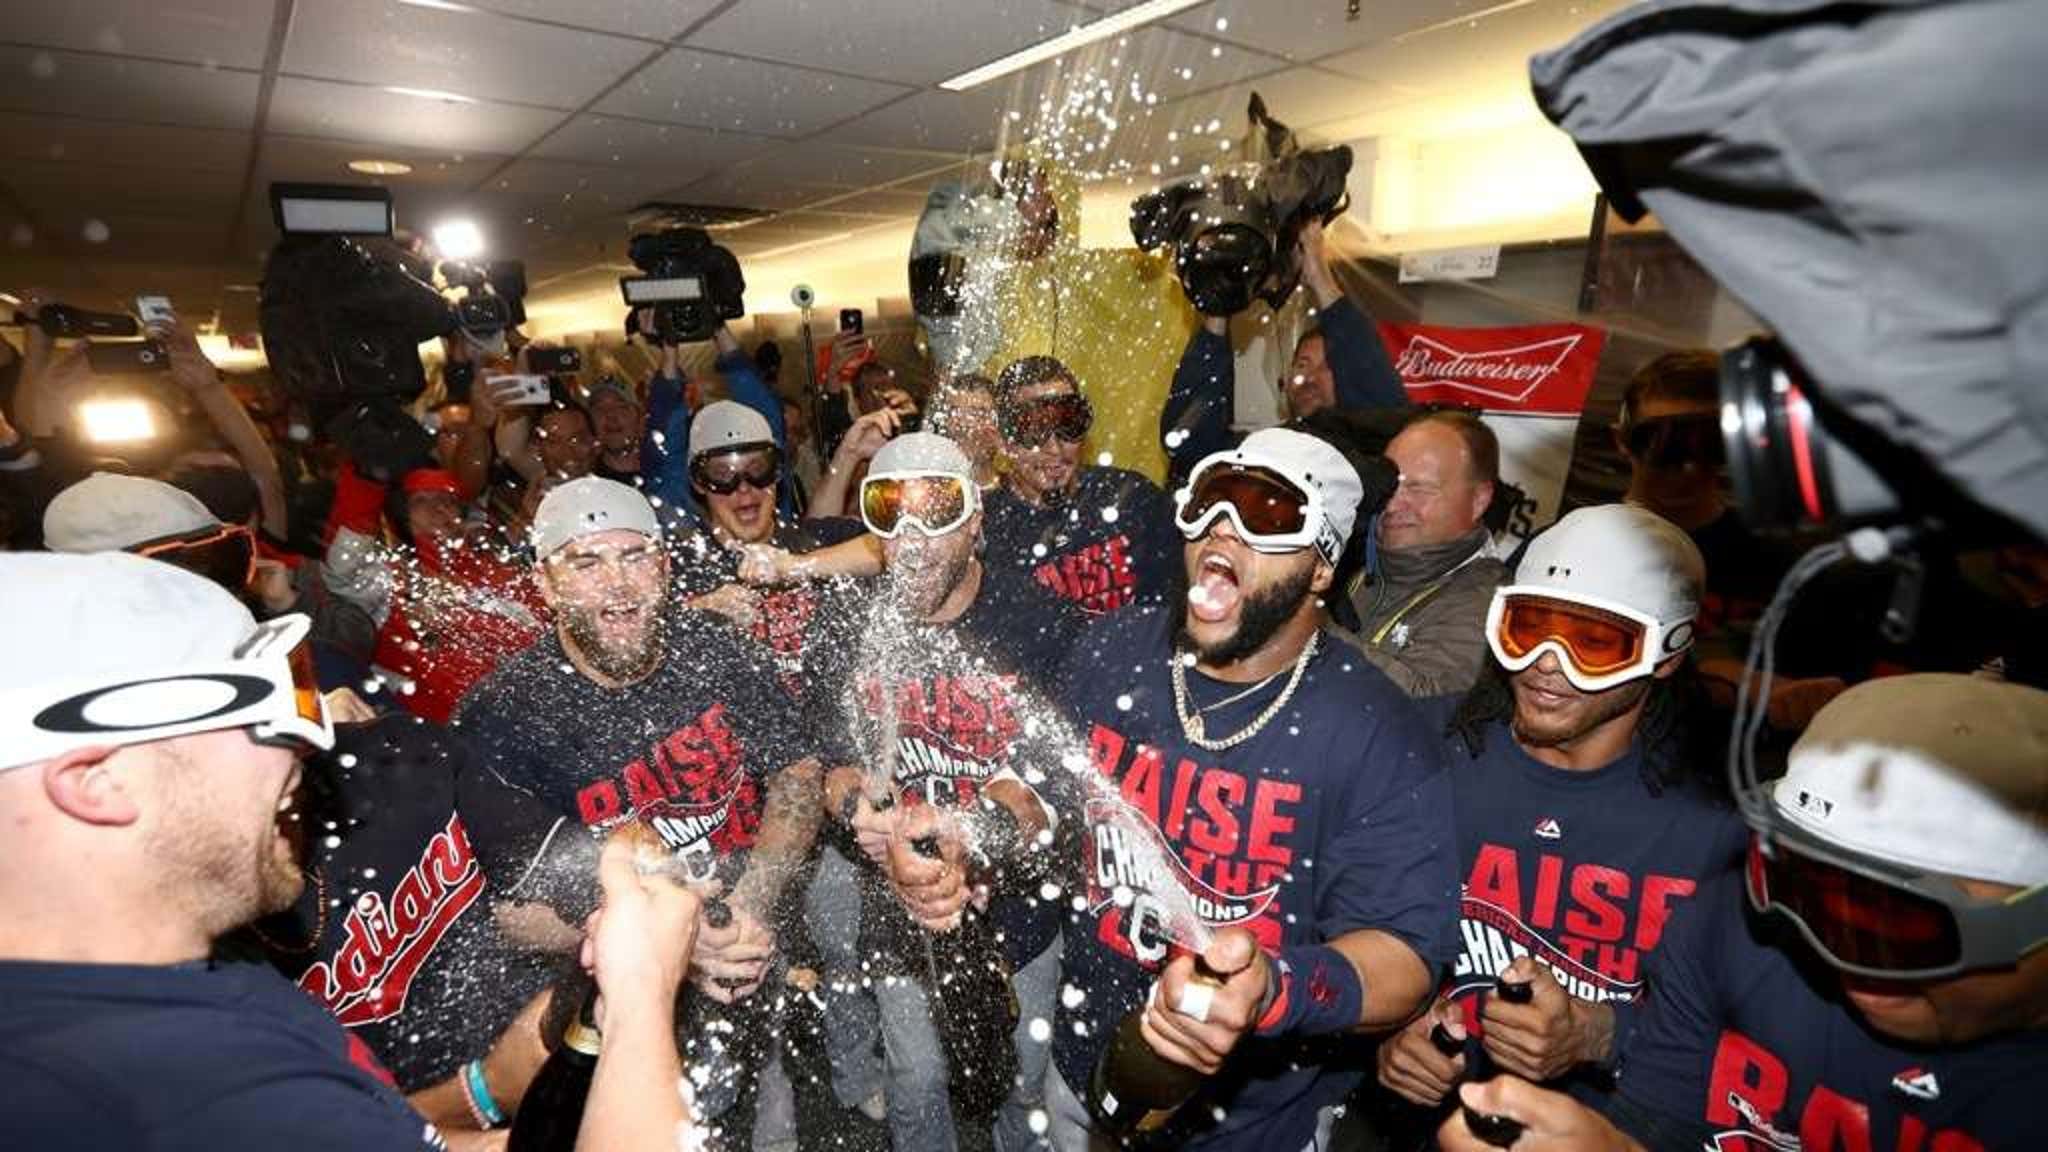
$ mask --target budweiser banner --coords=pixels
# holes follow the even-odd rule
[[[1606,335],[1602,329],[1570,324],[1475,328],[1383,323],[1378,326],[1383,343],[1413,402],[1478,407],[1500,442],[1502,477],[1522,488],[1527,499],[1514,510],[1503,545],[1510,549],[1555,519],[1571,459],[1576,423],[1593,382]]]

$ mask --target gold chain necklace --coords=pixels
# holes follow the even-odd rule
[[[1247,726],[1229,737],[1212,740],[1207,735],[1201,711],[1190,709],[1183,664],[1191,661],[1177,648],[1173,655],[1170,669],[1176,712],[1184,733],[1190,742],[1206,750],[1218,752],[1237,746],[1256,735],[1274,719],[1291,699],[1319,647],[1320,631],[1310,637],[1294,664],[1291,675],[1277,698]],[[1228,704],[1248,693],[1241,693],[1237,696],[1222,702]]]

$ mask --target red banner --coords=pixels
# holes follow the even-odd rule
[[[1602,329],[1572,324],[1478,328],[1383,323],[1378,326],[1382,340],[1413,402],[1452,404],[1520,415],[1576,417],[1592,385],[1606,334]]]

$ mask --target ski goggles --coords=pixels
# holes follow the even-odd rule
[[[948,472],[891,472],[868,475],[862,482],[859,501],[861,519],[872,534],[891,540],[911,524],[925,537],[941,536],[960,528],[978,509],[978,489],[971,479]]]
[[[772,490],[779,481],[781,470],[780,451],[772,446],[763,445],[702,455],[691,462],[690,473],[695,483],[711,493],[723,496],[735,493],[744,484],[760,490]]]
[[[1690,619],[1667,625],[1632,607],[1593,596],[1560,597],[1557,589],[1538,585],[1511,585],[1496,589],[1486,623],[1486,637],[1496,659],[1508,672],[1518,672],[1535,663],[1546,650],[1557,654],[1566,678],[1581,691],[1596,692],[1652,673],[1658,662],[1687,648],[1693,632]]]
[[[1218,518],[1227,516],[1240,540],[1257,552],[1282,553],[1314,546],[1326,561],[1334,564],[1343,548],[1324,510],[1318,487],[1273,465],[1243,462],[1235,452],[1218,453],[1198,463],[1185,486],[1175,492],[1175,522],[1185,539],[1200,540]]]
[[[254,575],[256,554],[253,535],[247,527],[239,525],[220,525],[215,527],[147,542],[129,549],[133,554],[171,564],[208,580],[238,595],[245,589]]]
[[[2035,886],[2003,899],[1982,900],[1972,897],[1954,879],[1862,855],[1828,843],[1751,805],[1745,808],[1752,825],[1763,825],[1753,834],[1745,872],[1748,899],[1757,911],[1785,915],[1827,963],[1849,974],[1885,980],[1940,980],[1973,970],[2011,966],[2048,941],[2048,886]]]
[[[1035,448],[1054,438],[1074,444],[1082,441],[1092,427],[1093,417],[1092,408],[1086,398],[1078,394],[1062,394],[1002,405],[998,411],[999,430],[1006,439],[1024,448]]]
[[[133,745],[215,730],[246,727],[256,743],[305,750],[333,748],[333,727],[320,692],[308,640],[310,618],[297,613],[259,624],[225,661],[184,666],[107,683],[105,676],[69,679],[0,695],[0,732],[6,732],[5,768],[39,762],[80,747]]]

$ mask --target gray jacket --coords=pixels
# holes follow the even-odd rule
[[[1353,587],[1349,596],[1361,622],[1358,638],[1368,659],[1413,698],[1462,693],[1471,687],[1489,654],[1483,631],[1493,591],[1508,575],[1504,563],[1483,551],[1489,544],[1483,528],[1451,543],[1409,550],[1380,549],[1372,578]]]

